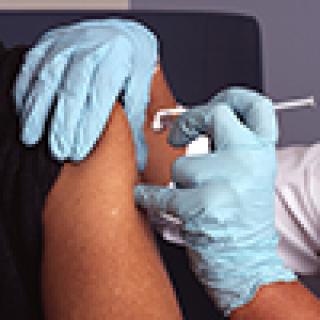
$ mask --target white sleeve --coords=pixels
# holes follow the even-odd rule
[[[275,219],[276,227],[279,233],[279,239],[278,252],[287,267],[296,272],[303,274],[312,274],[320,272],[320,144],[314,144],[309,146],[297,146],[279,149],[277,150],[278,170],[276,184],[275,211],[276,215]]]

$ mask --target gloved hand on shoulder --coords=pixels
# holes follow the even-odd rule
[[[15,83],[12,93],[15,100],[17,113],[20,119],[22,142],[27,145],[34,145],[41,139],[49,113],[53,113],[49,130],[49,146],[54,157],[59,160],[69,159],[75,161],[83,160],[90,152],[108,120],[112,108],[120,93],[124,91],[124,107],[133,132],[139,171],[143,170],[146,161],[147,151],[143,131],[144,117],[149,98],[150,83],[157,64],[158,54],[158,42],[156,36],[140,23],[126,19],[114,19],[85,20],[68,25],[63,25],[46,32],[27,53]]]

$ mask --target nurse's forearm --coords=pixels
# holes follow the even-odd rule
[[[254,298],[248,303],[234,310],[231,314],[230,319],[235,320],[302,320],[315,320],[320,318],[320,300],[314,295],[298,281],[293,282],[278,282],[262,286],[258,289]]]
[[[124,110],[118,105],[114,109],[104,134],[88,158],[78,165],[65,164],[60,177],[49,194],[44,214],[44,231],[43,290],[45,318],[49,320],[91,320],[95,319],[122,320],[164,319],[173,320],[181,319],[174,292],[163,266],[148,225],[136,209],[134,204],[133,189],[137,174],[134,156],[134,146]]]

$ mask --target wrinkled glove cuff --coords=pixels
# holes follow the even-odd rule
[[[270,283],[282,281],[288,282],[297,280],[297,276],[290,270],[285,267],[280,257],[278,257],[276,248],[278,241],[277,233],[274,231],[272,235],[268,237],[268,240],[262,240],[258,238],[245,248],[237,244],[231,245],[220,245],[216,240],[208,244],[203,243],[193,249],[189,249],[189,253],[192,263],[192,267],[199,280],[206,288],[210,297],[223,312],[225,316],[229,316],[232,310],[246,304],[253,299],[259,287]]]

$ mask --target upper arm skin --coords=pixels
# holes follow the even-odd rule
[[[90,155],[78,165],[65,163],[60,176],[48,195],[43,215],[44,239],[44,250],[42,268],[43,301],[46,319],[53,320],[75,319],[79,320],[104,319],[113,320],[140,319],[162,319],[175,320],[181,318],[174,293],[157,251],[149,228],[135,207],[133,190],[137,175],[133,141],[125,113],[119,104],[116,104],[104,133]]]
[[[314,295],[298,281],[294,281],[292,282],[277,282],[262,286],[258,289],[254,298],[248,303],[234,310],[231,314],[230,319],[235,320],[302,320],[314,320],[319,319],[320,311],[320,300]]]
[[[160,132],[154,132],[152,128],[153,119],[158,110],[165,108],[174,108],[177,103],[173,94],[170,88],[160,65],[152,80],[150,94],[150,100],[148,105],[144,130],[144,134],[148,148],[148,157],[145,169],[144,170],[142,179],[144,183],[148,183],[156,185],[167,185],[171,179],[171,169],[172,165],[177,158],[184,155],[186,151],[186,147],[173,147],[167,143],[167,139],[169,131],[168,128]]]

